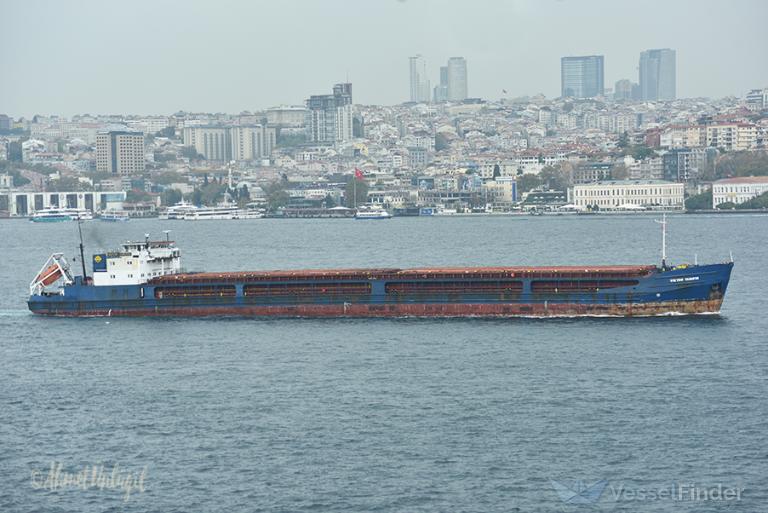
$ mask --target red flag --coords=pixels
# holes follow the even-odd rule
[[[364,178],[362,171],[357,168],[355,168],[355,170],[354,175],[355,179],[360,179],[360,180]]]

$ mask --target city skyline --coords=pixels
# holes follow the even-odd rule
[[[267,6],[229,3],[230,9],[217,9],[207,1],[188,2],[183,9],[138,0],[119,25],[98,23],[109,9],[96,1],[86,0],[74,4],[37,1],[5,6],[8,19],[16,20],[0,33],[0,61],[15,79],[0,82],[0,110],[16,117],[38,114],[118,113],[169,113],[178,111],[237,112],[285,104],[301,104],[307,96],[331,83],[354,82],[357,103],[391,105],[407,100],[402,90],[409,77],[403,61],[417,53],[435,65],[428,78],[437,84],[438,65],[449,56],[461,55],[472,65],[471,96],[493,100],[541,93],[549,97],[559,96],[560,57],[570,55],[605,55],[605,85],[624,79],[637,80],[639,52],[655,48],[674,48],[677,53],[677,98],[742,96],[751,89],[768,86],[768,64],[743,49],[768,47],[768,38],[759,23],[768,16],[768,3],[743,1],[739,10],[711,2],[651,2],[629,18],[623,7],[604,2],[553,1],[548,4],[530,2],[453,4],[436,20],[433,2],[382,2],[363,6],[341,0],[329,0],[335,9],[299,1]],[[320,36],[327,12],[336,12],[345,37]],[[682,33],[674,29],[675,24],[696,12],[698,30]],[[61,58],[50,58],[50,51],[65,39]],[[266,40],[278,41],[265,52],[263,46]],[[254,24],[254,20],[273,20],[285,22]],[[753,14],[747,18],[738,15],[745,9]],[[507,30],[512,21],[516,30]],[[142,27],[140,38],[135,27]]]

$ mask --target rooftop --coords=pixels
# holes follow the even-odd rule
[[[729,178],[718,180],[713,183],[720,184],[746,184],[757,183],[759,184],[768,183],[768,176],[751,176],[749,177],[739,177]]]

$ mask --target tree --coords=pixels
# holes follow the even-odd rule
[[[166,127],[159,131],[154,134],[158,137],[173,138],[175,137],[175,127],[169,127],[171,126],[167,127]]]
[[[622,149],[626,149],[629,145],[629,135],[627,131],[624,131],[620,136],[617,142],[616,147]]]
[[[261,187],[265,192],[268,209],[274,211],[288,204],[290,197],[285,189],[284,184],[280,181],[274,182]]]
[[[167,206],[172,205],[179,203],[182,199],[182,195],[181,191],[177,189],[170,188],[164,190],[161,197],[162,204]]]
[[[570,175],[564,171],[562,167],[545,166],[539,174],[539,179],[541,184],[547,184],[550,189],[557,190],[566,190],[570,183]]]
[[[519,192],[527,192],[541,185],[542,183],[540,179],[537,175],[528,173],[520,176],[517,180],[517,187]]]
[[[362,179],[356,179],[353,175],[347,182],[345,192],[345,202],[347,207],[351,208],[355,208],[368,202],[367,199],[369,187],[366,180]]]
[[[726,210],[732,210],[736,208],[736,204],[730,201],[728,202],[721,203],[716,206],[717,209]]]
[[[632,147],[631,154],[635,160],[643,160],[655,154],[654,150],[643,144]]]
[[[749,200],[736,206],[737,209],[768,209],[768,192],[766,192]]]
[[[610,173],[611,179],[616,180],[625,180],[629,178],[629,171],[624,164],[620,163],[613,166]]]
[[[699,194],[691,196],[685,200],[685,208],[688,210],[706,210],[712,208],[712,204],[713,198],[711,189],[710,189]]]

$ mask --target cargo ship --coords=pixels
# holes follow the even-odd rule
[[[668,266],[664,257],[661,266],[654,265],[511,267],[399,268],[209,272],[183,272],[179,247],[171,240],[151,241],[147,236],[143,242],[125,242],[119,250],[92,255],[92,274],[87,274],[81,242],[82,275],[76,276],[62,253],[52,254],[30,285],[29,309],[36,314],[52,316],[250,316],[273,317],[491,317],[644,316],[684,314],[712,314],[720,312],[734,261],[717,264]]]

